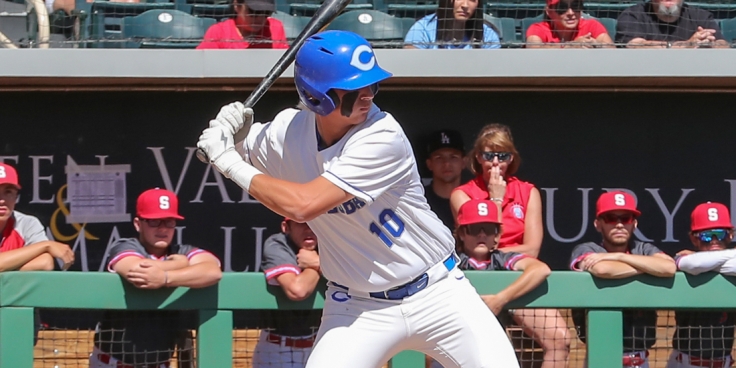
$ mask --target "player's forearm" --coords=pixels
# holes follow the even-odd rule
[[[213,262],[203,262],[180,269],[167,271],[167,281],[166,286],[171,287],[180,287],[201,288],[210,286],[216,284],[222,277],[222,272],[219,266]]]
[[[320,274],[316,270],[309,268],[303,270],[300,274],[296,276],[292,282],[287,286],[283,288],[288,298],[294,301],[300,301],[309,297],[315,290],[320,278]]]
[[[651,256],[647,256],[627,254],[622,254],[622,261],[623,261],[631,266],[644,273],[659,277],[673,277],[677,269],[677,267],[672,259],[668,259]]]
[[[501,248],[497,249],[502,252],[512,252],[521,253],[534,258],[538,258],[539,252],[542,244],[520,244],[514,246]]]
[[[52,271],[54,268],[54,258],[48,253],[43,253],[22,266],[20,267],[19,271]]]
[[[0,272],[18,270],[25,265],[48,251],[48,246],[50,242],[45,241],[37,243],[17,249],[7,251],[0,253]]]
[[[642,273],[642,272],[628,264],[618,261],[600,261],[587,270],[588,272],[597,277],[607,279],[619,279],[634,276]]]
[[[512,301],[524,295],[538,287],[551,273],[550,268],[545,264],[541,262],[537,262],[526,267],[522,273],[521,276],[500,292],[497,295],[507,302]]]
[[[714,271],[720,268],[728,260],[736,257],[736,249],[731,249],[729,250],[700,252],[680,257],[677,262],[677,267],[682,271],[695,275],[705,272]]]

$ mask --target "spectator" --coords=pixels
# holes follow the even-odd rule
[[[455,130],[441,130],[431,134],[428,145],[426,163],[427,167],[432,174],[432,182],[424,188],[426,198],[432,210],[449,229],[453,229],[455,224],[449,200],[452,190],[460,185],[461,175],[465,165],[465,151],[461,134]]]
[[[452,211],[456,215],[463,204],[472,199],[488,199],[496,204],[502,213],[503,230],[498,247],[498,251],[521,253],[534,258],[538,257],[543,235],[541,195],[538,190],[530,183],[519,180],[515,175],[521,163],[521,158],[515,146],[509,126],[500,124],[491,124],[484,127],[479,134],[470,155],[473,159],[471,168],[476,177],[469,182],[455,189],[451,195],[450,200]],[[523,329],[526,334],[534,338],[545,349],[543,368],[558,367],[565,367],[569,349],[570,339],[566,322],[557,309],[518,309],[512,311],[514,319]]]
[[[491,271],[500,270],[523,271],[519,278],[497,294],[480,295],[482,299],[495,315],[503,322],[507,314],[502,311],[507,303],[516,299],[533,290],[545,280],[551,272],[548,266],[535,258],[520,253],[510,252],[499,252],[497,247],[502,229],[501,219],[496,205],[492,202],[485,200],[471,200],[464,203],[460,208],[457,221],[456,240],[458,241],[459,257],[458,267],[463,270],[486,270]],[[431,368],[439,368],[440,364],[433,360]]]
[[[547,0],[545,11],[545,20],[531,25],[526,33],[527,48],[569,48],[573,47],[582,48],[613,47],[613,42],[605,27],[597,19],[584,19],[582,15],[584,6],[583,0]]]
[[[67,14],[71,15],[74,9],[76,4],[76,0],[44,0],[47,10],[49,15],[56,11],[63,10]],[[141,0],[107,0],[111,2],[134,3],[139,3]],[[87,3],[91,3],[95,0],[86,0]]]
[[[685,311],[679,310],[675,312],[676,328],[672,341],[673,349],[666,368],[715,367],[732,367],[731,352],[734,340],[734,326],[736,322],[735,312],[715,311]],[[697,252],[686,250],[679,252],[676,261],[678,269],[693,275],[713,271],[728,275],[736,275],[736,249],[727,249],[733,239],[733,227],[728,210],[724,204],[708,202],[698,205],[691,214],[691,228],[690,239]]]
[[[569,267],[575,271],[586,271],[599,278],[612,279],[626,278],[644,273],[659,277],[673,277],[676,270],[674,260],[652,244],[631,239],[637,224],[637,219],[641,212],[636,209],[635,199],[628,193],[616,191],[602,194],[598,199],[594,227],[603,236],[601,245],[591,242],[578,245],[573,250]],[[623,315],[623,366],[648,368],[648,349],[652,347],[656,341],[656,310],[624,310]],[[585,311],[573,310],[573,319],[580,328],[578,332],[581,340],[586,343],[586,320]]]
[[[63,264],[61,269],[66,270],[74,263],[75,256],[68,245],[54,241],[49,240],[40,221],[36,217],[14,210],[20,188],[18,174],[14,167],[0,162],[0,271],[50,271],[54,269],[54,258],[60,259]],[[37,340],[38,330],[41,322],[38,310],[34,310],[34,346]]]
[[[145,191],[137,199],[136,214],[133,224],[139,234],[138,238],[123,238],[116,241],[111,248],[108,270],[117,273],[128,282],[139,289],[157,289],[165,287],[177,287],[202,288],[216,284],[222,277],[219,260],[210,252],[188,245],[172,245],[177,220],[185,219],[178,213],[178,199],[173,192],[158,188]],[[104,312],[103,319],[96,328],[93,351],[90,357],[90,368],[129,367],[168,367],[178,341],[186,334],[192,317],[178,311],[121,311],[109,310]]]
[[[285,30],[282,22],[269,16],[275,11],[274,0],[233,0],[231,12],[233,17],[211,26],[205,33],[203,41],[198,45],[196,49],[248,49],[259,48],[288,49],[288,44],[286,40]]]
[[[617,23],[616,42],[625,44],[629,47],[674,48],[729,47],[716,21],[710,12],[685,4],[683,0],[652,0],[648,2],[641,2],[627,9],[619,15]]]
[[[295,301],[303,300],[312,295],[321,277],[317,238],[307,223],[298,223],[285,217],[281,225],[282,232],[271,236],[264,242],[263,257],[261,267],[269,284],[280,286],[289,299]],[[274,327],[273,331],[263,330],[253,356],[253,368],[275,367],[290,368],[304,367],[311,352],[322,314],[322,310],[291,310],[287,311],[271,311]]]
[[[420,19],[411,27],[406,36],[404,48],[417,49],[436,49],[440,48],[455,49],[465,49],[480,48],[489,49],[500,48],[500,39],[498,33],[490,23],[485,22],[479,0],[440,0],[437,11]]]

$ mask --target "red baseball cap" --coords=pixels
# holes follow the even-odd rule
[[[138,197],[136,209],[139,217],[146,219],[156,219],[173,218],[181,220],[185,218],[178,214],[178,200],[175,194],[168,190],[157,188],[145,191]]]
[[[561,1],[559,0],[546,0],[546,2],[547,6],[551,6],[555,5]]]
[[[459,226],[484,222],[501,224],[502,222],[500,218],[496,204],[487,200],[471,200],[464,203],[459,209],[457,221]]]
[[[0,184],[9,184],[14,186],[18,189],[21,188],[19,184],[18,176],[17,172],[14,167],[4,163],[0,163]]]
[[[596,205],[596,217],[597,217],[604,213],[619,210],[630,211],[637,217],[641,215],[641,212],[636,209],[636,202],[633,196],[623,191],[615,191],[611,192],[603,193],[599,198]]]
[[[696,206],[691,215],[691,231],[698,231],[719,228],[725,228],[732,229],[733,227],[728,208],[720,203],[708,202]]]

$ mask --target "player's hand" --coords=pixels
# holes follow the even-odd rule
[[[204,130],[197,143],[197,147],[203,150],[210,159],[210,163],[213,164],[218,171],[228,178],[232,177],[232,171],[236,165],[244,163],[243,159],[234,147],[233,136],[218,125],[212,120],[210,128]]]
[[[247,108],[240,102],[234,102],[222,107],[220,111],[215,118],[215,121],[221,126],[227,129],[233,136],[242,129],[249,129],[253,122],[254,112],[252,108]]]
[[[490,170],[490,176],[487,189],[491,198],[498,198],[503,199],[505,195],[507,183],[506,182],[501,174],[499,166],[493,166]]]
[[[696,252],[692,250],[684,249],[686,250],[682,250],[676,253],[676,256],[684,256],[688,255],[693,254]]]
[[[318,253],[314,250],[310,250],[302,248],[297,254],[297,265],[302,269],[311,268],[319,272],[320,270],[320,261]]]
[[[186,255],[177,254],[173,254],[167,256],[165,260],[166,264],[167,264],[166,269],[170,270],[173,269],[178,269],[183,268],[189,266],[189,260]]]
[[[619,261],[623,253],[614,252],[616,253],[599,253],[591,254],[585,257],[580,263],[580,268],[585,271],[587,271],[598,263],[602,261]]]
[[[166,281],[166,276],[165,271],[151,262],[144,260],[130,270],[127,275],[127,279],[135,286],[142,289],[157,289],[163,287]]]
[[[48,248],[47,252],[53,257],[59,259],[63,262],[61,269],[66,270],[72,266],[75,260],[75,254],[67,244],[57,242],[53,241],[49,241]]]
[[[481,295],[481,297],[484,302],[489,308],[493,313],[495,315],[499,315],[506,303],[506,301],[496,295],[489,294],[487,295]]]

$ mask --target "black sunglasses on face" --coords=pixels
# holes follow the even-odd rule
[[[466,231],[468,235],[473,236],[478,236],[481,230],[487,235],[493,236],[498,234],[499,229],[497,224],[489,223],[475,223],[473,224],[466,225]]]
[[[151,227],[156,228],[160,227],[162,225],[167,228],[175,228],[176,226],[176,219],[141,219],[145,222]]]
[[[481,154],[484,160],[489,161],[493,161],[493,159],[497,157],[499,161],[500,162],[504,162],[509,161],[512,155],[510,152],[495,152],[485,151],[487,152],[482,152]]]
[[[561,1],[551,7],[558,14],[563,14],[567,13],[568,9],[572,9],[575,12],[581,12],[583,9],[583,1],[574,1],[567,3]]]

